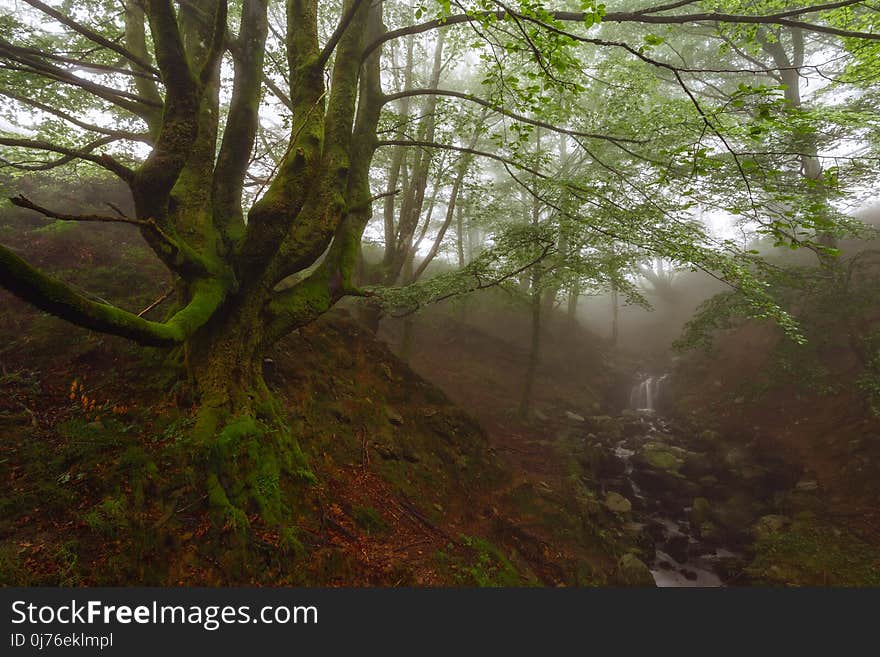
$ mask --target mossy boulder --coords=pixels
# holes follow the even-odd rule
[[[629,513],[632,509],[632,503],[627,498],[620,494],[612,491],[607,494],[604,501],[605,506],[611,511],[618,513]]]
[[[640,460],[655,469],[677,473],[684,463],[684,460],[681,455],[682,450],[669,446],[659,442],[649,442],[643,445],[638,455]]]

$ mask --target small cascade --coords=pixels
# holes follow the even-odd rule
[[[656,405],[660,395],[661,387],[668,374],[665,374],[659,377],[650,375],[640,379],[633,388],[630,395],[630,407],[635,410],[650,412],[656,411]]]

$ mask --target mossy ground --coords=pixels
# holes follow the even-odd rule
[[[133,349],[123,341],[89,335],[50,319],[38,345],[5,354],[0,407],[0,477],[9,482],[0,499],[0,582],[7,585],[246,584],[277,585],[459,585],[478,586],[601,583],[610,579],[601,559],[579,568],[584,556],[566,549],[566,568],[553,565],[560,552],[552,549],[554,532],[561,544],[591,536],[576,516],[567,516],[564,495],[526,500],[508,498],[513,478],[491,449],[486,435],[472,418],[400,362],[365,330],[340,313],[283,341],[271,355],[265,375],[284,420],[285,435],[267,440],[277,428],[259,417],[226,418],[209,453],[193,451],[199,409],[180,405],[168,385],[174,378],[161,351]],[[531,518],[519,514],[520,504],[540,506],[544,511]],[[68,360],[61,345],[71,339],[79,346]],[[532,519],[540,526],[537,539],[527,526]],[[287,441],[288,450],[272,447],[273,441]]]
[[[846,586],[875,587],[880,586],[880,554],[875,545],[844,525],[829,522],[827,518],[817,517],[809,512],[796,518],[790,527],[759,539],[754,545],[755,557],[746,571],[754,583],[763,585],[802,586]]]

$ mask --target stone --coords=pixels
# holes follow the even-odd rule
[[[712,508],[712,519],[715,523],[728,532],[736,534],[745,533],[755,520],[758,515],[755,511],[753,500],[743,494],[739,493],[732,496],[725,502]]]
[[[571,411],[566,411],[565,416],[568,420],[581,423],[585,422],[585,418],[578,414]]]
[[[692,507],[689,513],[689,519],[691,526],[696,528],[701,526],[705,522],[709,521],[711,517],[711,507],[708,499],[701,497],[693,499]]]
[[[700,524],[696,530],[700,538],[705,541],[713,541],[720,538],[718,529],[716,525],[709,521],[707,521]]]
[[[660,443],[654,442],[649,442],[642,447],[640,454],[644,460],[654,468],[669,471],[677,471],[682,465],[684,461],[669,447]]]
[[[647,565],[632,553],[627,553],[621,557],[618,563],[618,575],[620,583],[626,586],[641,587],[655,587],[656,585],[652,574]]]
[[[818,490],[819,486],[816,480],[809,479],[805,479],[800,481],[795,485],[795,489],[800,492],[810,492]]]
[[[664,545],[664,551],[668,553],[673,559],[680,564],[686,563],[688,559],[688,550],[689,538],[684,535],[674,535]]]
[[[396,425],[402,425],[404,421],[402,415],[390,406],[386,406],[386,415],[390,423]]]
[[[618,493],[612,491],[607,494],[605,498],[605,506],[610,510],[617,513],[629,513],[632,509],[632,504],[628,499]]]

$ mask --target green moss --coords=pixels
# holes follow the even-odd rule
[[[31,576],[23,561],[21,553],[18,547],[12,542],[5,542],[0,545],[0,586],[26,586],[31,585]]]
[[[387,525],[382,517],[375,508],[367,506],[355,506],[352,513],[352,516],[359,526],[365,530],[369,534],[381,533],[387,529]]]
[[[880,586],[880,562],[875,548],[843,528],[829,526],[818,520],[801,518],[785,531],[764,536],[755,543],[756,556],[746,571],[758,584],[808,586]]]
[[[212,509],[221,513],[221,519],[224,526],[228,526],[235,531],[243,531],[249,527],[249,522],[245,513],[230,502],[223,487],[215,474],[210,474],[207,481],[208,499]]]
[[[129,524],[127,499],[120,495],[106,498],[83,515],[83,519],[92,530],[108,538],[116,538]]]
[[[502,587],[521,586],[528,583],[520,574],[507,557],[501,550],[485,539],[478,537],[462,535],[461,539],[464,546],[470,550],[470,562],[465,564],[458,577],[460,584],[482,587]]]
[[[683,460],[667,447],[656,443],[648,443],[642,449],[642,455],[653,467],[664,470],[677,472],[683,463]]]

